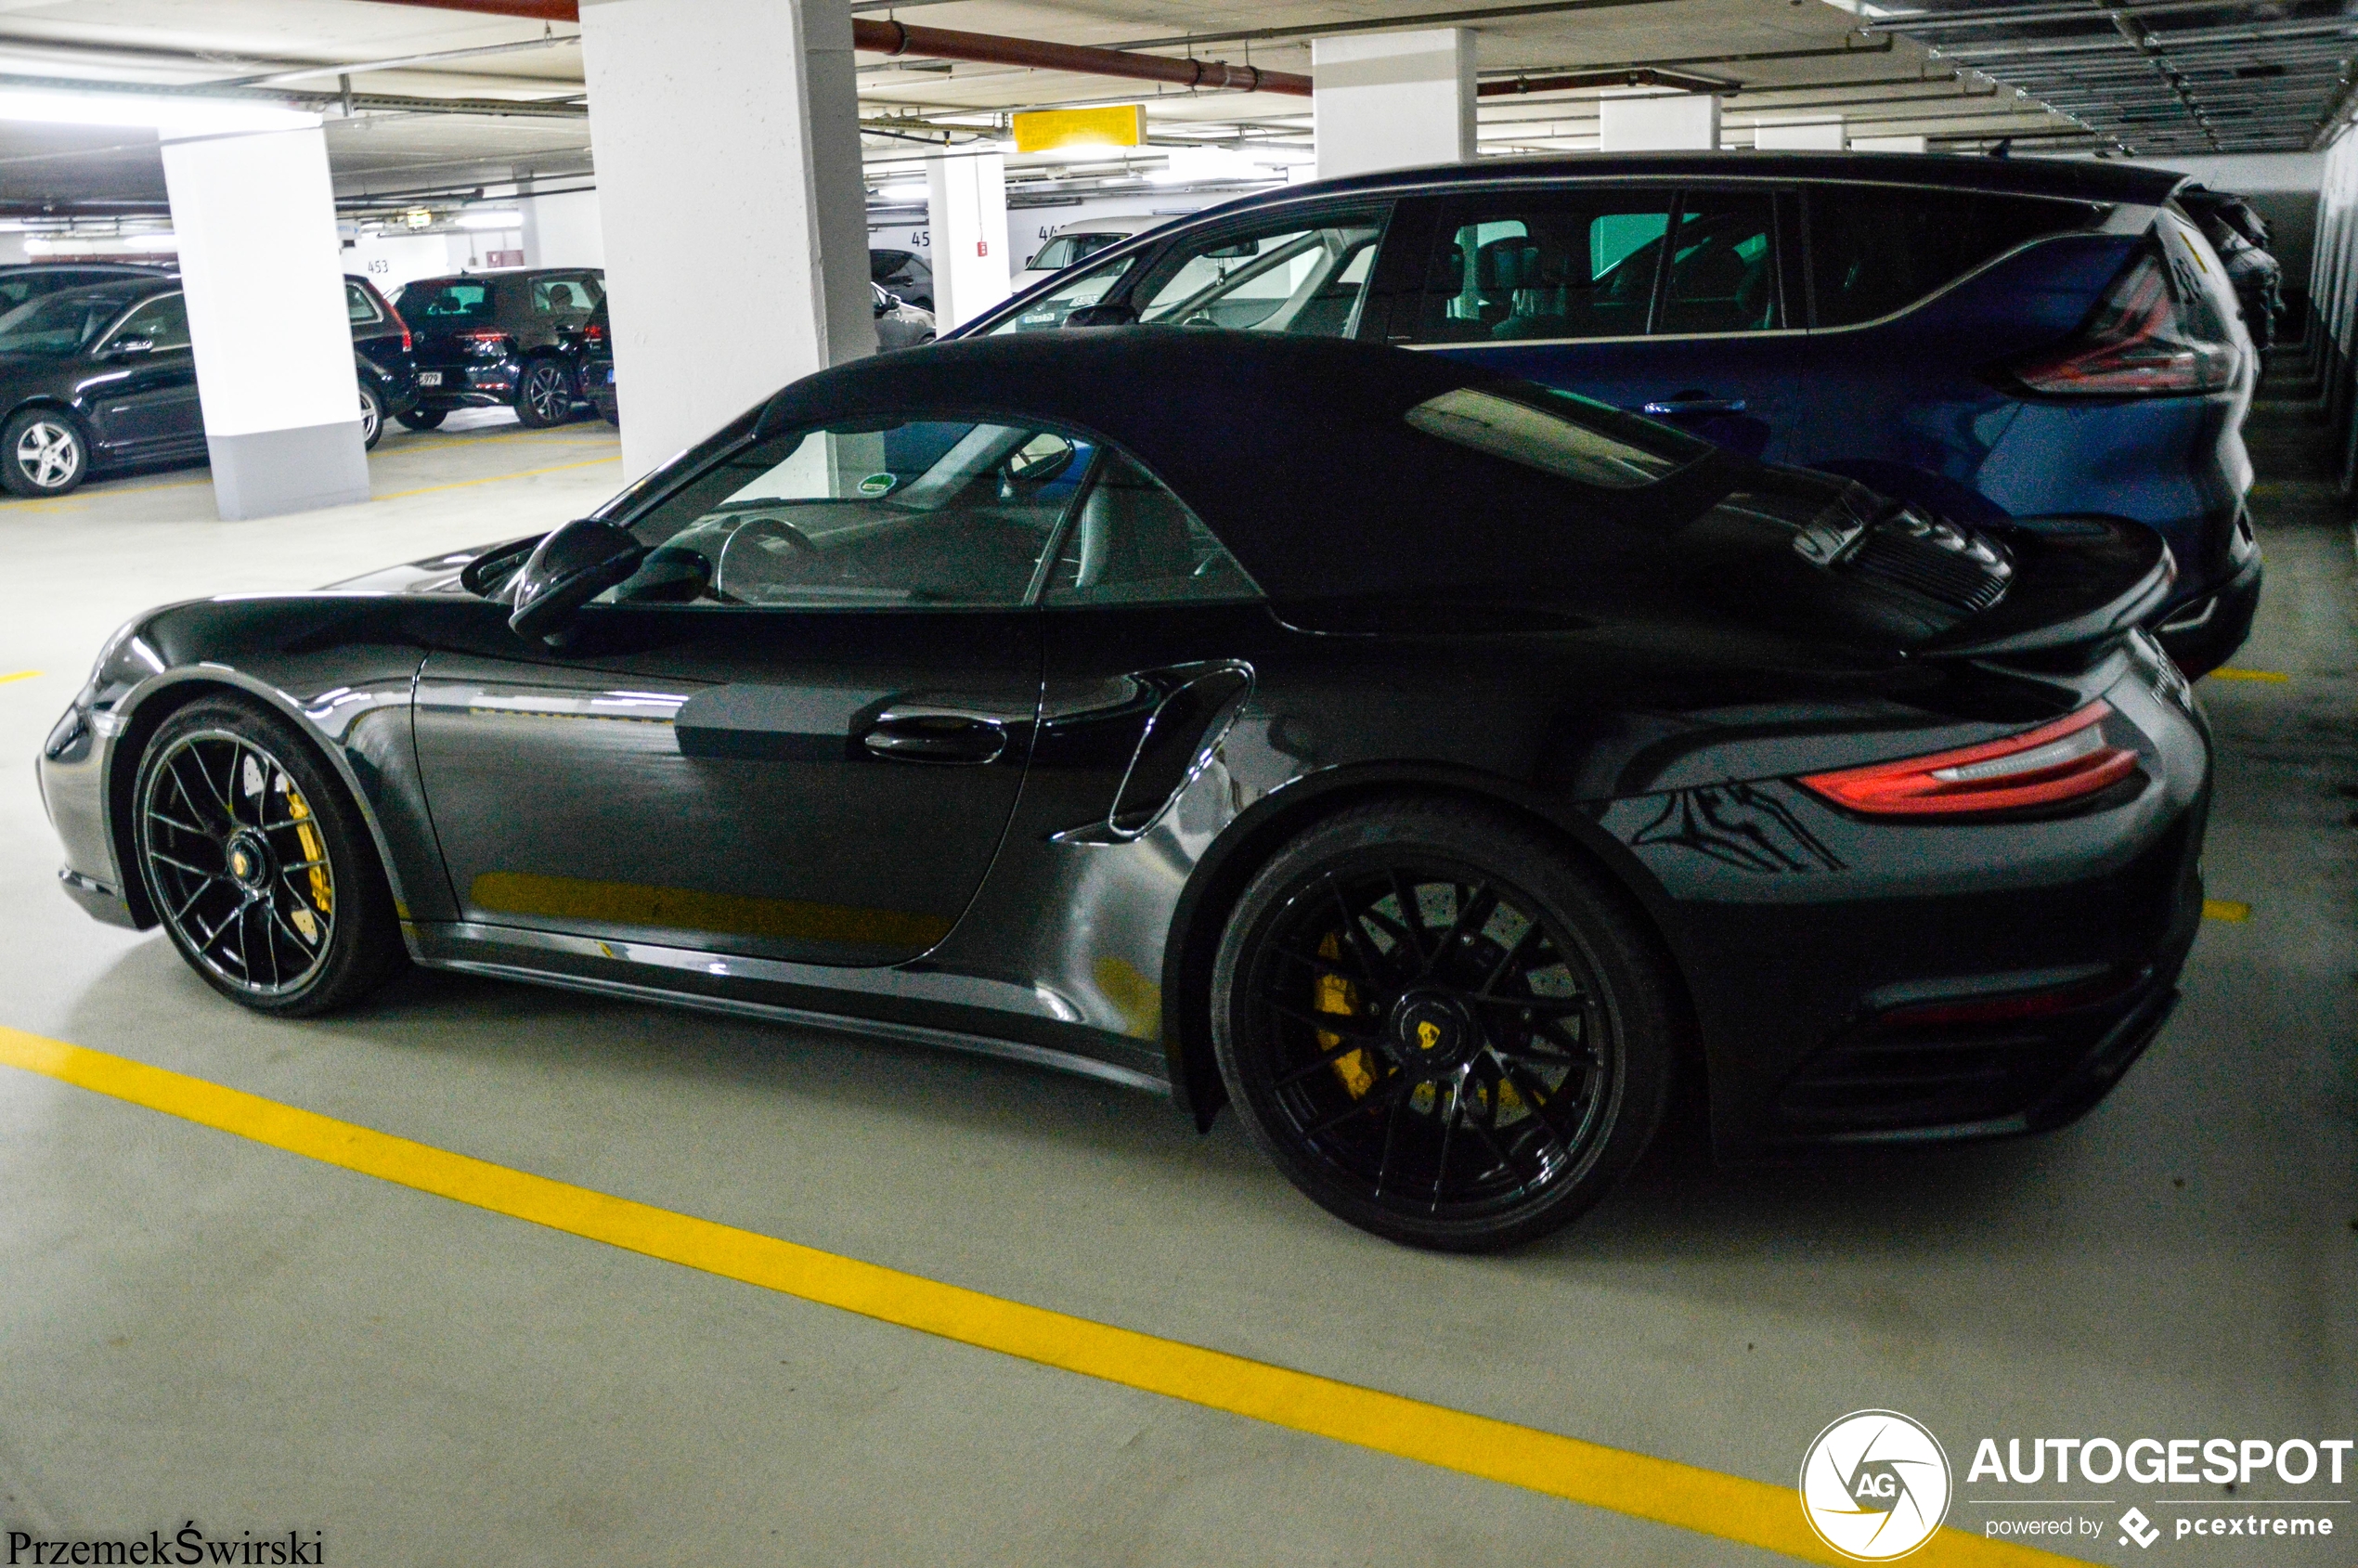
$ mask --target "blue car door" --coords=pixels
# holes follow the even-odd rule
[[[1579,184],[1499,188],[1427,200],[1395,224],[1398,244],[1422,250],[1422,268],[1388,269],[1420,280],[1396,291],[1385,337],[1668,420],[1704,437],[1772,461],[1785,457],[1795,396],[1787,360],[1800,309],[1790,302],[1792,203],[1781,193],[1763,186],[1691,187]]]

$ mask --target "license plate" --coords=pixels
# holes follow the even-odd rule
[[[437,371],[419,372],[417,380],[420,386],[439,387],[443,382],[442,373]]]

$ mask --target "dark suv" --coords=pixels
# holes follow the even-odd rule
[[[365,447],[375,447],[387,417],[399,417],[414,407],[417,396],[413,336],[397,310],[363,277],[347,274],[344,280],[347,312],[353,337]]]
[[[2189,674],[2216,667],[2245,640],[2260,593],[2261,561],[2243,504],[2252,473],[2241,434],[2258,362],[2216,253],[2174,200],[2184,176],[2125,164],[1931,155],[1740,152],[1503,159],[1296,186],[1224,204],[1110,249],[1017,296],[952,335],[1147,321],[1344,336],[1459,357],[1661,418],[1752,455],[1856,477],[1886,496],[1989,525],[2076,513],[2133,519],[2168,538],[2180,576],[2153,624]]]
[[[577,382],[582,331],[603,295],[602,272],[593,267],[509,270],[421,279],[406,284],[395,302],[414,334],[419,395],[416,407],[396,416],[411,429],[434,429],[453,408],[512,406],[524,424],[538,429],[572,418],[580,405]]]
[[[0,266],[0,316],[44,294],[117,281],[149,281],[177,276],[175,268],[165,266],[95,263],[32,263]]]

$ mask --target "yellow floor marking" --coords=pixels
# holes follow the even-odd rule
[[[0,674],[0,684],[6,684],[37,678],[44,673],[39,670],[23,670],[20,671]]]
[[[2275,683],[2288,682],[2291,678],[2287,674],[2281,672],[2224,667],[2210,670],[2209,678],[2220,680]]]
[[[924,1333],[1336,1441],[1838,1568],[1845,1562],[1809,1531],[1793,1485],[1767,1484],[1539,1431],[1040,1308],[492,1164],[129,1059],[0,1027],[1,1064],[455,1201]],[[2075,1561],[1953,1529],[1941,1530],[1911,1561],[1912,1564],[2049,1565]]]
[[[387,493],[370,498],[379,501],[468,487],[620,461],[619,453],[611,456],[432,486]]]
[[[2204,918],[2231,923],[2241,923],[2248,920],[2252,906],[2246,902],[2220,900],[2205,900],[2202,914]]]

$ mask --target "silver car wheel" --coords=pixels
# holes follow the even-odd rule
[[[43,490],[63,489],[79,476],[84,459],[81,444],[75,432],[66,425],[44,420],[29,424],[20,435],[12,457],[31,484]]]

